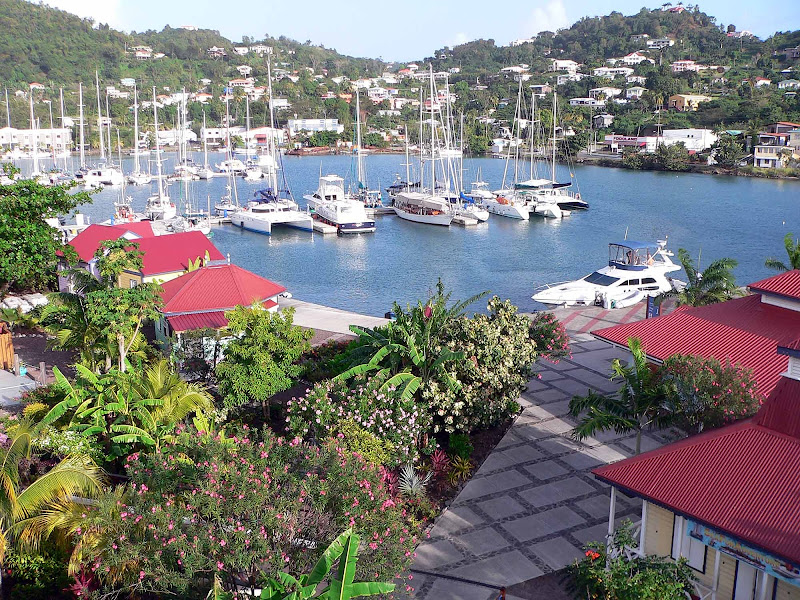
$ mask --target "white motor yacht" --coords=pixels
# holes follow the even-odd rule
[[[256,199],[250,202],[244,207],[230,215],[232,224],[246,230],[264,234],[271,235],[273,226],[282,225],[305,230],[313,231],[313,219],[308,213],[301,211],[296,203],[290,198],[281,198],[270,189],[256,191]]]
[[[216,165],[219,172],[225,174],[229,173],[236,174],[241,174],[245,172],[246,166],[244,162],[236,158],[231,158],[222,161]]]
[[[327,224],[335,226],[340,234],[375,232],[375,220],[368,218],[364,202],[345,195],[343,178],[336,175],[325,175],[320,177],[317,192],[303,196],[313,213],[313,218]]]
[[[262,170],[255,166],[248,166],[244,172],[244,179],[247,181],[257,181],[264,178],[264,174]]]
[[[681,289],[684,284],[668,275],[682,268],[671,260],[672,252],[666,250],[666,239],[656,243],[633,241],[626,241],[609,244],[609,258],[608,265],[578,280],[547,285],[540,289],[532,296],[533,300],[550,306],[601,305],[608,308],[619,308],[632,305],[648,296],[654,296],[673,289]]]
[[[152,183],[152,176],[148,173],[141,171],[131,173],[128,177],[128,182],[134,185],[146,185]]]
[[[405,220],[420,223],[444,226],[449,226],[455,216],[448,200],[443,197],[439,197],[419,192],[400,192],[394,199],[393,208],[397,216]]]

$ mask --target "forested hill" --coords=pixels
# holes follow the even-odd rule
[[[228,61],[208,58],[207,49],[213,46],[222,47],[236,64],[247,63],[249,59],[233,55],[234,43],[213,30],[201,29],[192,31],[167,27],[160,31],[127,34],[48,6],[20,0],[0,0],[0,81],[7,87],[21,86],[36,81],[51,87],[93,81],[96,68],[105,81],[118,81],[120,77],[135,77],[144,85],[190,85],[205,76],[217,81],[229,71]],[[305,66],[328,69],[330,76],[341,74],[356,77],[366,74],[378,75],[384,67],[382,61],[347,57],[329,49],[280,37],[257,40],[275,48],[278,56],[291,56],[294,69]],[[157,60],[137,61],[126,49],[138,45],[150,46],[154,53],[164,53],[164,57]]]
[[[630,39],[632,35],[647,34],[651,38],[674,38],[677,42],[674,46],[664,51],[664,59],[688,58],[712,64],[731,64],[734,60],[768,58],[774,50],[800,44],[800,32],[779,33],[763,41],[755,37],[734,38],[726,35],[729,29],[746,29],[747,23],[729,25],[718,23],[715,18],[702,12],[697,6],[687,5],[687,10],[676,14],[659,8],[652,10],[643,7],[636,15],[625,16],[618,12],[600,17],[583,18],[568,28],[554,32],[543,32],[533,38],[533,42],[514,46],[497,46],[493,40],[478,40],[451,48],[445,47],[423,61],[433,61],[434,68],[460,67],[463,73],[477,74],[483,71],[496,71],[505,66],[523,63],[530,65],[532,71],[546,71],[550,58],[567,58],[592,66],[599,65],[607,58],[618,57],[643,48],[644,42]]]

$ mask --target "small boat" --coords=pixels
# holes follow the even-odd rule
[[[244,172],[244,179],[247,181],[256,181],[260,180],[264,177],[264,173],[260,168],[253,166],[248,166]]]
[[[338,234],[375,232],[375,221],[368,217],[364,203],[345,194],[343,178],[336,175],[325,175],[320,177],[317,191],[313,194],[304,196],[309,208],[313,211],[313,218],[322,222],[337,227]]]
[[[420,223],[443,226],[450,226],[454,216],[449,200],[445,198],[419,192],[402,192],[395,196],[393,207],[396,215],[405,220]]]
[[[273,226],[280,225],[311,231],[313,230],[313,218],[306,212],[300,210],[296,202],[288,194],[275,193],[272,188],[256,191],[253,199],[244,207],[230,215],[232,224],[248,231],[271,235]]]
[[[494,193],[492,198],[487,198],[483,200],[483,206],[492,214],[500,216],[522,220],[529,220],[531,209],[525,201],[517,197],[513,190],[499,190]]]
[[[238,174],[243,174],[247,168],[244,162],[236,158],[231,158],[222,161],[216,165],[218,172],[225,174],[229,173]]]
[[[542,287],[532,296],[533,300],[550,306],[601,305],[607,308],[619,308],[632,305],[648,296],[654,296],[673,289],[682,289],[684,283],[672,278],[669,274],[680,270],[681,266],[674,263],[671,259],[673,252],[666,250],[666,240],[660,240],[656,243],[633,241],[624,241],[609,244],[609,260],[606,266],[576,281],[551,284]]]

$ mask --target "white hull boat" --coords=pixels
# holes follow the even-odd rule
[[[498,195],[490,199],[484,199],[483,204],[490,213],[500,216],[522,220],[529,220],[530,216],[530,208],[523,203],[517,200],[512,196],[508,197],[498,192]]]
[[[346,196],[344,189],[344,181],[341,177],[334,175],[320,176],[318,190],[312,195],[304,196],[309,208],[314,211],[314,218],[329,225],[335,226],[339,234],[362,233],[375,232],[375,220],[368,217],[364,203],[359,200]]]
[[[396,215],[405,220],[420,223],[443,226],[450,226],[454,216],[447,199],[418,192],[401,192],[395,198],[393,208]]]
[[[675,289],[680,289],[685,285],[681,282],[673,279],[669,274],[681,270],[680,266],[671,261],[672,253],[666,250],[666,240],[655,243],[628,241],[609,244],[609,260],[606,266],[579,280],[543,286],[531,297],[535,301],[552,306],[599,305],[609,308],[620,308],[633,305],[648,296],[653,296]]]
[[[152,177],[150,174],[142,172],[133,172],[128,177],[128,182],[134,185],[146,185],[152,183]]]

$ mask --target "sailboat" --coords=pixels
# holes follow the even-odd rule
[[[530,220],[530,208],[522,197],[518,195],[513,188],[506,188],[509,167],[513,159],[514,171],[514,183],[517,179],[520,147],[518,143],[514,145],[513,141],[521,137],[522,84],[522,83],[522,78],[520,78],[517,102],[511,134],[512,140],[508,148],[501,189],[494,192],[494,198],[484,198],[484,205],[491,213],[501,216],[523,220]]]
[[[385,209],[381,200],[379,190],[369,190],[364,161],[366,152],[362,145],[361,126],[360,95],[358,89],[356,89],[356,141],[357,189],[353,195],[358,200],[363,203],[367,211],[367,216],[372,216],[384,210],[391,210]]]
[[[134,171],[128,177],[128,181],[135,185],[145,185],[151,183],[152,177],[149,173],[141,170],[140,163],[139,144],[140,146],[139,135],[138,110],[138,96],[136,84],[134,82]]]
[[[429,74],[430,84],[429,98],[430,104],[430,116],[427,122],[430,127],[430,184],[429,189],[424,189],[424,177],[421,177],[421,191],[412,191],[408,190],[400,192],[395,196],[393,208],[397,216],[405,220],[432,225],[449,226],[455,215],[450,202],[446,195],[448,190],[444,188],[444,195],[438,195],[436,175],[437,163],[441,162],[444,168],[443,157],[449,156],[449,152],[443,152],[440,147],[441,139],[437,128],[443,122],[441,107],[435,92],[435,84],[433,71],[431,65]],[[424,175],[424,153],[423,136],[420,134],[420,175]],[[422,133],[424,119],[422,119],[425,103],[421,101],[420,108],[420,129]],[[444,173],[442,173],[445,183],[449,183]],[[438,111],[439,121],[435,118]],[[448,137],[444,136],[445,143]]]
[[[463,161],[464,147],[463,140],[464,136],[463,129],[463,112],[460,117],[459,139],[458,150],[451,160],[451,168],[457,167],[458,171],[454,174],[454,180],[457,182],[458,194],[457,198],[451,198],[451,204],[453,204],[456,214],[469,218],[475,219],[480,222],[486,222],[489,218],[490,214],[487,208],[483,206],[482,198],[478,198],[467,195],[464,192],[463,176],[464,170]]]
[[[242,161],[237,158],[234,158],[231,149],[232,147],[230,133],[230,119],[229,100],[226,94],[225,107],[226,105],[226,118],[225,122],[226,126],[226,159],[216,165],[217,169],[220,173],[229,173],[236,175],[244,173],[246,166]]]
[[[250,133],[250,119],[249,96],[246,96],[246,125],[245,140],[244,144],[247,158],[247,162],[244,174],[245,181],[256,181],[261,179],[264,177],[264,173],[257,163],[250,159],[251,144]]]
[[[152,221],[174,219],[177,214],[176,206],[170,200],[163,187],[163,183],[160,147],[158,137],[158,118],[156,96],[156,89],[154,85],[153,90],[153,103],[155,142],[156,149],[157,183],[157,193],[148,198],[145,210],[145,214],[148,219]]]
[[[557,216],[557,211],[552,207],[556,206],[565,216],[570,210],[579,209],[588,209],[589,205],[581,196],[579,192],[573,193],[566,189],[572,186],[572,182],[564,183],[559,183],[556,178],[556,162],[557,140],[556,130],[557,118],[557,94],[553,92],[553,126],[551,144],[550,179],[535,179],[517,184],[517,189],[524,190],[529,193],[537,213],[547,216]],[[532,151],[531,157],[532,165],[534,160]]]
[[[241,228],[255,232],[270,235],[274,225],[283,225],[313,232],[313,219],[307,212],[301,211],[292,196],[284,176],[284,188],[280,190],[276,169],[267,178],[269,184],[267,188],[255,192],[254,197],[246,206],[239,210],[235,211],[231,217],[232,224]],[[270,109],[270,128],[274,130],[274,115],[272,99],[271,60],[267,60],[268,74],[268,98]],[[278,164],[276,144],[272,143],[270,147],[276,166]]]
[[[197,175],[202,180],[207,180],[213,177],[214,173],[212,169],[209,167],[208,158],[208,150],[206,124],[206,116],[204,110],[203,115],[203,128],[202,132],[203,136],[203,142],[204,162],[203,166],[197,169]]]

